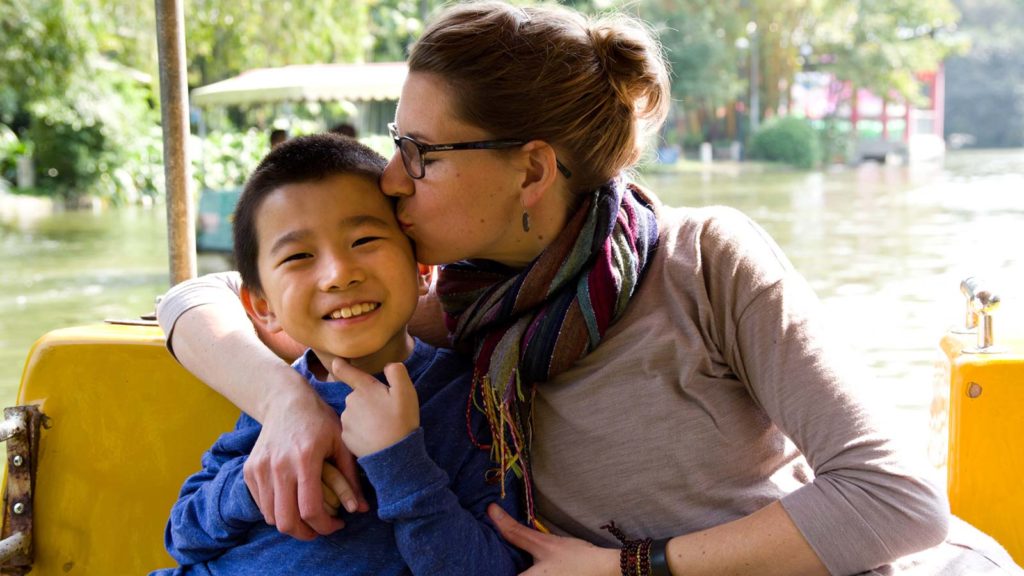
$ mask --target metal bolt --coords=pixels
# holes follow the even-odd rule
[[[15,467],[20,467],[24,462],[23,457],[20,455],[14,455],[12,458],[12,465]]]
[[[17,515],[23,514],[25,510],[25,505],[21,502],[16,502],[12,508],[13,513]]]
[[[978,383],[974,382],[970,382],[967,392],[968,397],[975,398],[979,397],[982,393],[982,387]]]

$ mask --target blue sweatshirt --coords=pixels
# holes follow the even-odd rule
[[[242,468],[262,428],[256,420],[243,413],[234,431],[223,435],[202,458],[203,470],[187,479],[172,510],[165,537],[166,549],[183,567],[151,573],[155,575],[288,574],[377,575],[513,575],[525,566],[525,556],[503,541],[485,514],[488,503],[495,502],[519,519],[518,486],[510,482],[503,500],[497,483],[487,481],[492,466],[488,453],[473,446],[467,435],[466,407],[470,388],[470,366],[449,350],[435,348],[418,340],[412,354],[405,364],[418,393],[421,410],[421,427],[391,447],[357,459],[364,475],[363,490],[370,505],[369,513],[341,514],[347,526],[338,532],[309,541],[295,540],[266,524],[244,481]],[[327,403],[340,413],[351,390],[345,383],[318,381],[310,371],[310,362],[319,362],[310,350],[294,365]],[[474,409],[470,423],[479,442],[490,442],[489,427]]]

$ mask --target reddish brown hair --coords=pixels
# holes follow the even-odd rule
[[[574,191],[593,189],[623,171],[633,167],[640,158],[647,135],[657,130],[665,118],[669,103],[668,72],[658,43],[640,21],[621,15],[590,19],[560,6],[517,7],[493,0],[456,5],[439,14],[414,46],[409,59],[409,71],[438,74],[452,89],[455,113],[461,120],[491,132],[495,138],[540,139],[552,144],[573,174],[570,183]]]

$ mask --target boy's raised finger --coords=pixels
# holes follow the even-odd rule
[[[415,389],[404,363],[391,363],[386,365],[383,371],[392,395],[408,395],[411,391],[413,394]]]
[[[348,362],[341,358],[335,358],[331,364],[331,374],[337,380],[345,383],[355,390],[381,384],[378,380],[371,375],[359,369],[354,367]]]

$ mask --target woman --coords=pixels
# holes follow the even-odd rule
[[[524,474],[530,518],[560,536],[518,525],[496,512],[492,517],[509,540],[535,556],[531,574],[853,574],[899,561],[929,574],[984,568],[1015,570],[996,545],[988,556],[946,544],[948,509],[943,494],[909,467],[874,415],[855,395],[860,378],[827,335],[811,290],[761,229],[731,209],[666,209],[628,180],[645,137],[662,123],[669,98],[667,75],[658,46],[638,23],[621,17],[593,22],[562,8],[520,8],[488,2],[451,7],[431,25],[413,49],[393,132],[397,149],[380,181],[383,191],[396,198],[398,218],[426,264],[444,264],[433,296],[420,309],[419,336],[443,341],[438,302],[443,305],[454,345],[470,354],[477,368],[477,406],[488,414],[496,431],[495,461]],[[189,282],[169,293],[159,314],[180,361],[264,424],[264,433],[246,468],[247,482],[267,521],[300,538],[336,527],[320,510],[319,470],[324,457],[347,463],[337,421],[288,369],[257,341],[224,277]]]

